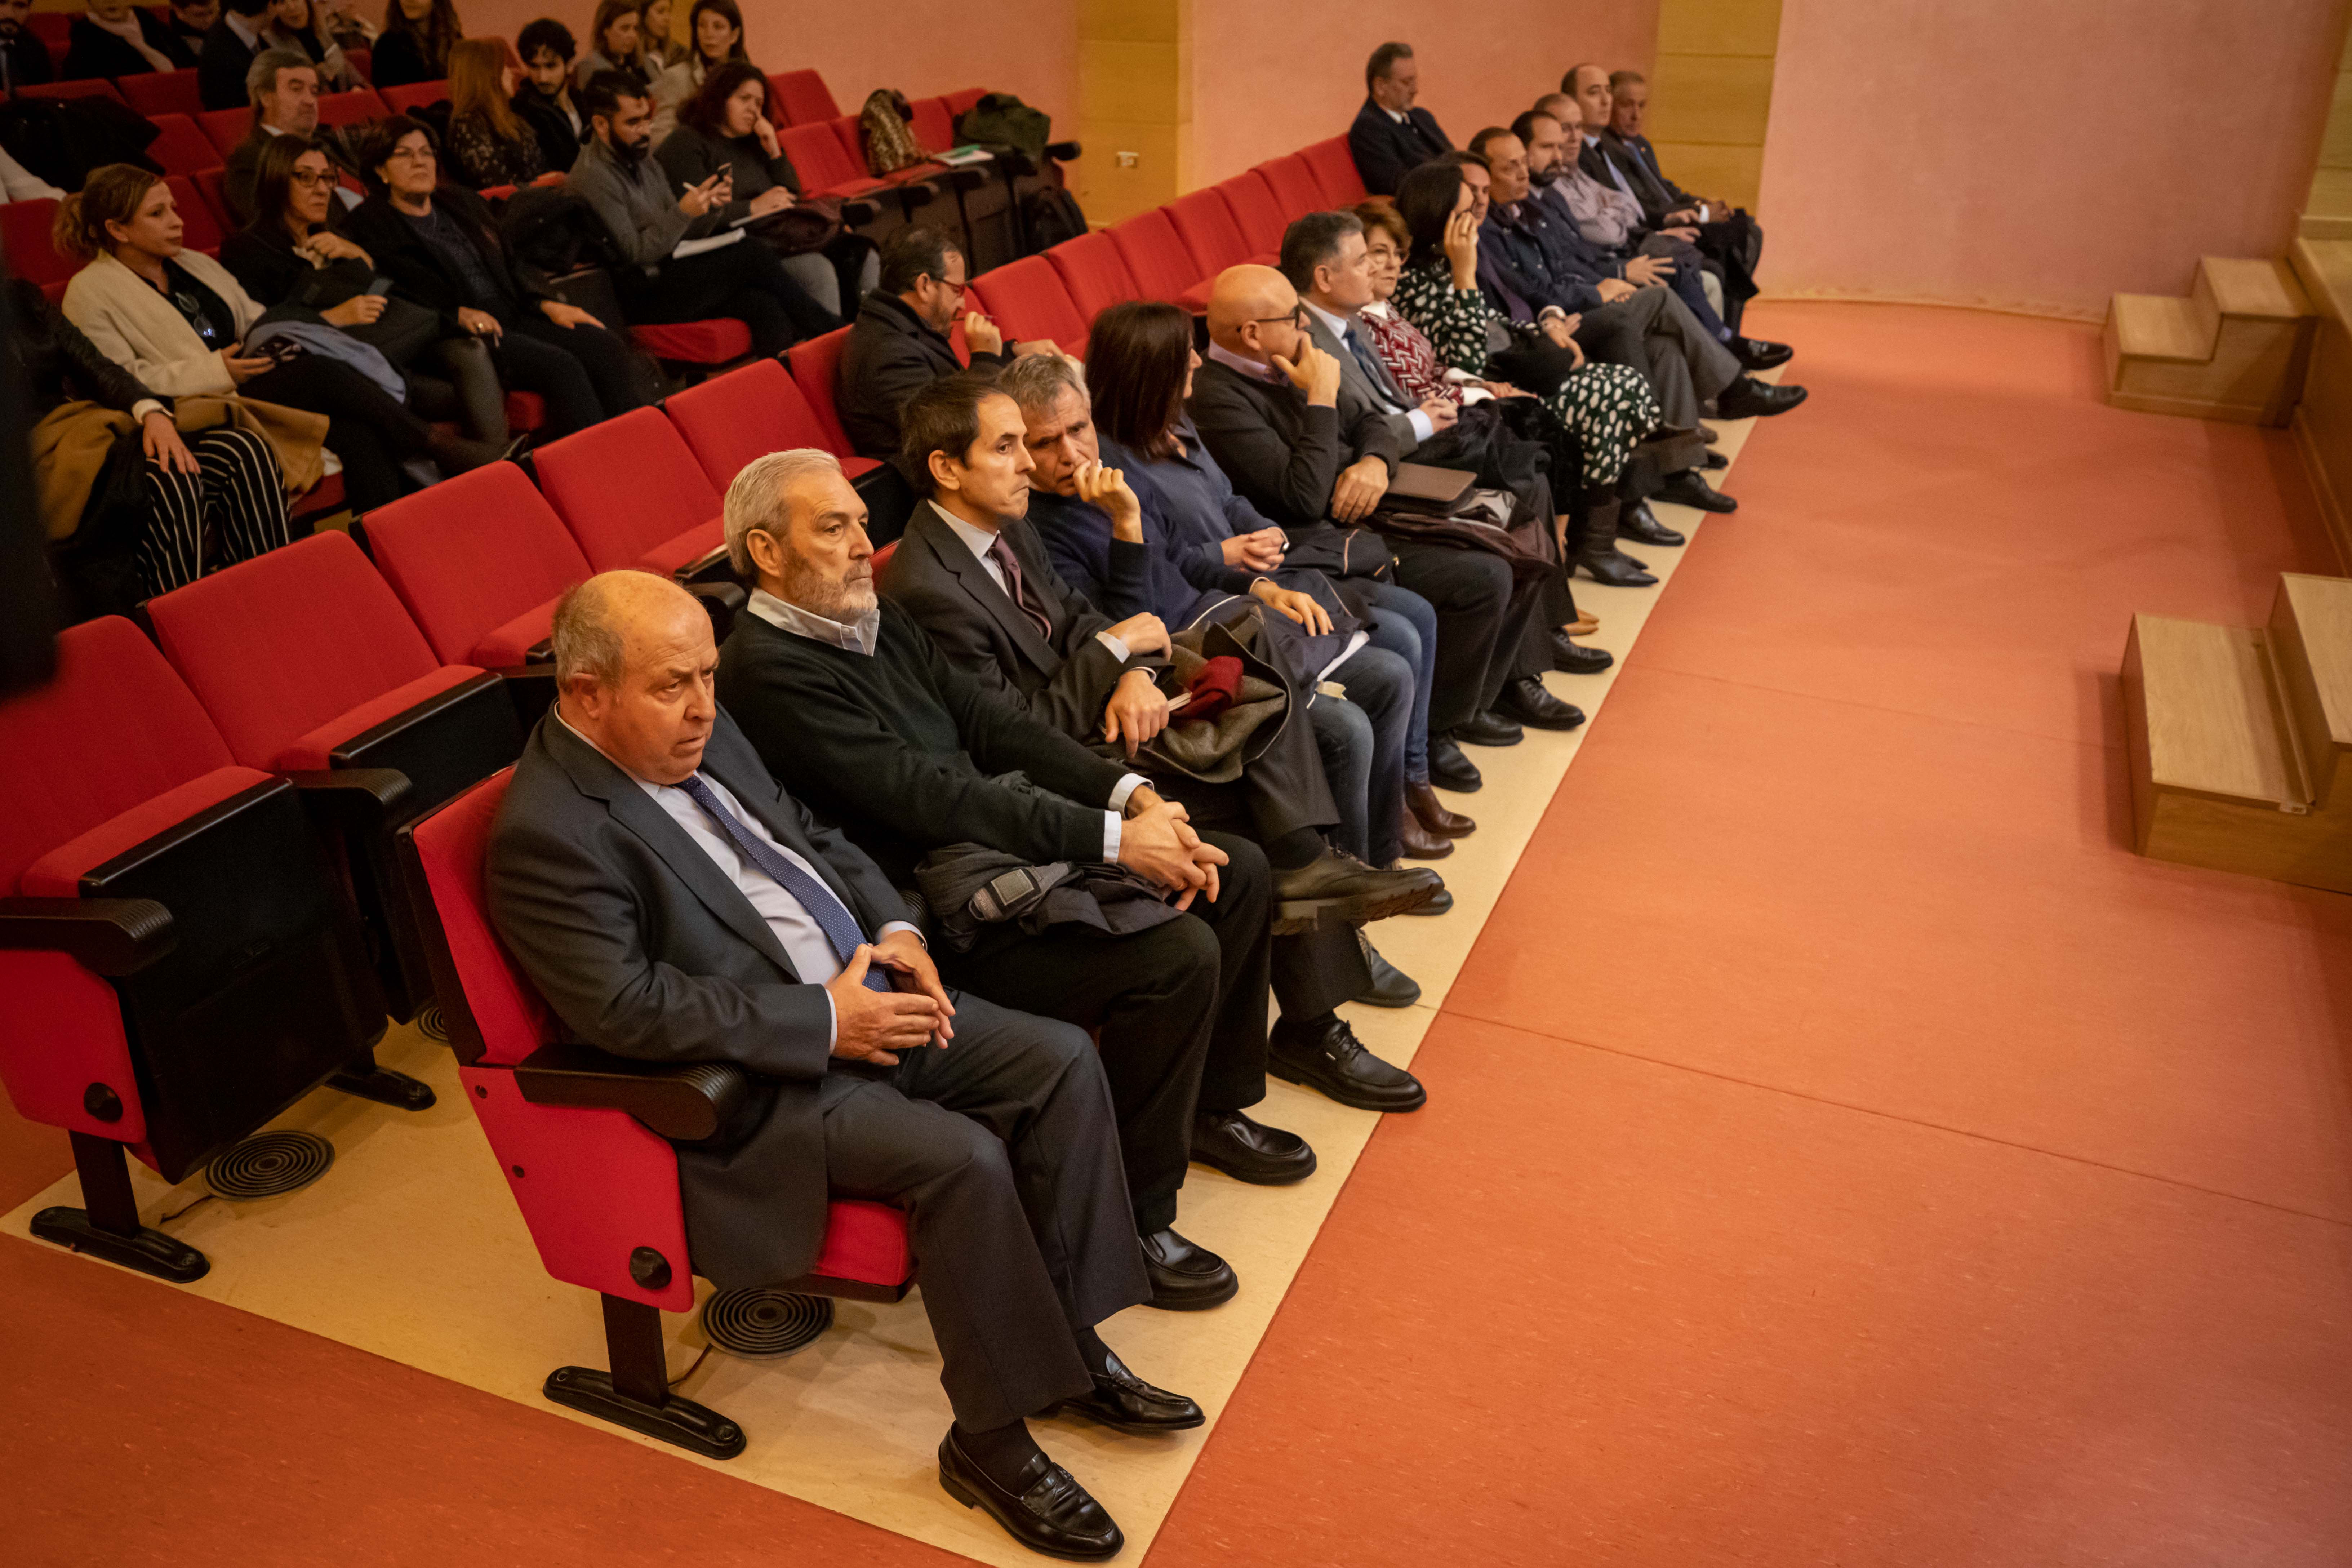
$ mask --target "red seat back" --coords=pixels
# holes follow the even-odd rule
[[[16,96],[24,98],[65,100],[89,97],[102,97],[121,102],[122,99],[110,80],[93,79],[80,79],[20,86],[14,89]]]
[[[1097,231],[1075,237],[1045,253],[1083,318],[1090,324],[1106,308],[1140,297],[1140,291],[1108,233]]]
[[[1178,234],[1165,208],[1156,208],[1138,215],[1109,229],[1108,233],[1142,297],[1173,303],[1195,282],[1212,270],[1197,260]]]
[[[1068,294],[1053,265],[1044,256],[1031,256],[992,269],[971,283],[970,290],[1003,330],[1007,340],[1051,339],[1063,350],[1082,356],[1090,323]]]
[[[600,572],[631,567],[650,550],[712,521],[720,511],[719,498],[676,428],[657,409],[641,407],[538,449],[534,460],[541,489],[572,532],[592,567]]]
[[[459,985],[458,1007],[448,1009],[454,1030],[470,1029],[471,1037],[452,1039],[462,1058],[478,1053],[472,1065],[514,1066],[553,1037],[553,1016],[541,995],[519,968],[492,927],[485,888],[485,861],[494,822],[513,775],[509,767],[476,784],[415,825],[411,836],[423,870],[431,910],[436,915]]]
[[[70,28],[74,12],[58,11],[35,11],[26,20],[26,28],[44,42],[54,66],[61,66],[64,55],[70,46]]]
[[[988,89],[982,88],[971,88],[950,92],[944,95],[942,100],[952,116],[959,118],[977,104],[981,98],[986,96]]]
[[[446,80],[421,82],[374,90],[388,113],[405,113],[449,100],[448,84]]]
[[[79,270],[79,263],[53,250],[50,235],[58,203],[53,198],[41,197],[0,205],[0,251],[11,271],[39,285],[62,284]]]
[[[347,535],[329,531],[247,561],[148,602],[157,642],[215,723],[239,764],[268,770],[291,742],[378,697],[443,667],[390,587]]]
[[[319,122],[321,127],[340,127],[384,118],[394,112],[376,92],[367,87],[352,90],[320,95],[318,100]]]
[[[1214,188],[1190,192],[1162,208],[1197,265],[1196,278],[1214,276],[1228,268],[1247,261],[1263,252],[1244,236],[1227,204]]]
[[[518,465],[503,462],[485,466],[369,512],[365,529],[375,563],[443,664],[470,664],[483,638],[593,574],[573,538]]]
[[[225,158],[245,137],[251,126],[253,112],[249,107],[236,107],[223,110],[203,111],[195,117],[200,129]]]
[[[192,176],[205,170],[221,168],[225,155],[211,143],[189,115],[174,112],[159,112],[149,117],[159,132],[155,140],[145,149],[147,156],[162,166],[166,174]]]
[[[1310,164],[1302,153],[1295,153],[1260,164],[1254,172],[1264,180],[1285,223],[1307,212],[1330,209],[1332,204],[1324,193]]]
[[[846,457],[854,451],[837,416],[835,395],[840,365],[849,328],[844,327],[794,345],[786,357],[790,372],[825,435],[825,446],[838,456]]]
[[[663,409],[696,458],[713,489],[722,493],[746,464],[769,452],[798,448],[832,449],[830,436],[792,376],[779,361],[764,359],[669,396]]]
[[[791,125],[779,132],[780,145],[810,192],[822,193],[872,185],[862,163],[853,159],[844,147],[830,121]]]
[[[193,118],[204,111],[196,68],[192,68],[164,72],[152,72],[119,79],[115,86],[131,107],[152,121],[163,113],[175,113]]]
[[[193,694],[154,646],[127,620],[110,616],[68,627],[58,638],[58,672],[47,686],[0,702],[0,755],[11,760],[0,772],[0,895],[14,894],[26,868],[60,845],[158,795],[234,763],[228,746]]]
[[[839,118],[841,110],[821,73],[814,69],[800,69],[770,75],[771,106],[783,126],[819,124]]]
[[[918,142],[926,151],[935,153],[949,151],[960,143],[954,130],[954,117],[943,98],[929,98],[911,101],[912,127]]]
[[[1296,154],[1307,163],[1319,185],[1326,205],[1332,208],[1350,207],[1364,199],[1367,194],[1345,135],[1311,144]]]
[[[1255,170],[1219,183],[1213,189],[1223,199],[1245,241],[1255,254],[1278,253],[1289,218],[1265,179]]]
[[[195,182],[186,175],[170,174],[164,179],[184,225],[183,244],[185,247],[216,254],[224,237],[223,217],[204,196]]]
[[[192,178],[205,205],[224,226],[235,226],[236,216],[231,210],[225,189],[225,168],[214,167],[195,172]]]

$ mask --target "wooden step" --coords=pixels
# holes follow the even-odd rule
[[[2111,315],[2118,348],[2123,355],[2137,360],[2200,364],[2209,360],[2212,353],[2217,318],[2200,309],[2194,300],[2165,296],[2118,293],[2113,297]]]
[[[2135,617],[2126,668],[2136,668],[2145,726],[2148,780],[2156,790],[2278,810],[2305,803],[2283,726],[2261,632],[2142,614]]]
[[[2265,631],[2266,645],[2293,726],[2297,760],[2315,806],[2331,803],[2345,758],[2352,755],[2352,579],[2285,573],[2282,577]],[[2352,792],[2347,792],[2347,807],[2352,809]]]
[[[2310,313],[2310,306],[2288,269],[2272,258],[2234,258],[2206,257],[2200,263],[2200,284],[2222,317],[2284,321],[2295,320]]]

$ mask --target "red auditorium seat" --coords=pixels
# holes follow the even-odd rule
[[[722,494],[747,462],[769,452],[798,448],[834,450],[852,479],[877,466],[873,459],[843,455],[794,380],[780,362],[761,360],[669,396],[662,407],[699,463],[713,489]]]
[[[212,202],[205,198],[195,181],[185,175],[168,174],[164,182],[172,195],[174,206],[184,224],[182,243],[185,247],[216,255],[223,239],[226,215],[224,211],[216,212]]]
[[[235,222],[225,190],[225,168],[218,166],[196,171],[190,178],[202,197],[202,203],[225,229]]]
[[[317,101],[320,126],[334,128],[382,119],[395,111],[372,89],[361,88],[352,90],[320,95]]]
[[[222,168],[224,157],[188,115],[173,112],[160,112],[149,117],[159,132],[157,137],[145,150],[147,156],[162,167],[166,174],[193,176],[204,171]]]
[[[982,87],[952,91],[942,96],[942,100],[952,116],[960,120],[962,115],[977,104],[982,98],[987,95],[988,89]]]
[[[445,80],[408,84],[386,89],[373,89],[388,113],[408,113],[448,100],[448,83]]]
[[[236,761],[220,732],[153,646],[128,620],[107,616],[68,628],[58,638],[58,675],[47,688],[0,705],[0,1079],[21,1116],[69,1132],[85,1207],[46,1207],[30,1223],[36,1236],[151,1275],[185,1283],[208,1271],[204,1254],[141,1223],[124,1150],[176,1184],[324,1081],[419,1109],[433,1102],[425,1086],[374,1068],[371,1047],[383,1029],[383,1002],[351,914],[295,784]]]
[[[720,545],[720,499],[675,426],[656,409],[641,407],[537,449],[533,458],[542,493],[571,531],[591,566],[599,572],[633,567],[667,574],[698,561]]]
[[[833,452],[845,457],[855,450],[846,437],[836,412],[836,388],[841,359],[850,328],[845,327],[794,345],[786,355],[789,371],[826,437],[824,444]]]
[[[748,325],[734,318],[716,318],[698,321],[632,326],[631,337],[638,347],[657,359],[677,363],[722,366],[750,354],[753,345]]]
[[[1323,191],[1311,166],[1303,153],[1294,153],[1259,164],[1253,172],[1264,179],[1283,220],[1286,222],[1310,211],[1328,210],[1334,205]]]
[[[768,76],[772,105],[780,118],[780,126],[801,126],[824,123],[838,118],[842,112],[820,72],[814,69],[798,69]]]
[[[196,116],[197,124],[224,158],[240,143],[250,128],[253,111],[249,107],[236,107],[222,110],[203,111]]]
[[[1045,252],[1079,312],[1088,323],[1111,306],[1141,297],[1141,293],[1108,234],[1096,230],[1075,237]]]
[[[372,83],[372,49],[363,47],[344,50],[345,58],[361,81]]]
[[[378,568],[444,663],[495,668],[541,661],[556,598],[593,573],[571,533],[518,465],[495,462],[371,511],[364,523],[366,543]]]
[[[730,1064],[658,1065],[614,1057],[586,1047],[558,1043],[551,1009],[514,963],[488,919],[483,871],[490,831],[511,774],[499,773],[402,833],[404,860],[420,897],[425,939],[467,1097],[551,1277],[601,1294],[609,1371],[572,1365],[555,1370],[543,1387],[549,1400],[713,1458],[733,1458],[746,1446],[742,1428],[718,1413],[670,1392],[659,1312],[691,1310],[696,1295],[673,1142],[711,1136],[751,1090],[750,1077]],[[883,1301],[903,1299],[914,1272],[902,1214],[878,1203],[835,1200],[814,1272],[782,1288],[794,1292]]]
[[[1111,227],[1108,233],[1139,290],[1139,297],[1175,303],[1204,275],[1204,268],[1185,247],[1165,208],[1153,208]]]
[[[778,132],[782,148],[802,177],[804,187],[812,193],[850,196],[869,196],[885,186],[866,174],[863,165],[845,149],[830,121],[790,125]]]
[[[79,268],[79,263],[55,251],[49,237],[58,202],[53,198],[39,197],[0,205],[0,256],[4,256],[11,271],[47,289],[52,284],[61,289]]]
[[[1080,312],[1052,264],[1043,256],[1031,256],[999,268],[972,281],[968,291],[996,321],[1008,340],[1052,339],[1058,347],[1083,359],[1091,320]]]
[[[499,677],[474,667],[440,661],[391,589],[348,535],[329,531],[255,558],[148,602],[156,641],[215,721],[238,764],[274,772],[327,770],[399,779],[399,785],[343,822],[348,865],[373,945],[373,958],[394,1016],[405,1019],[431,995],[413,920],[394,872],[391,830],[515,759],[522,741],[517,698],[552,695],[540,680],[511,697]]]
[[[88,97],[101,97],[121,102],[121,97],[110,80],[97,78],[18,86],[13,89],[15,95],[20,98],[66,100]]]
[[[1272,257],[1261,247],[1251,243],[1234,219],[1232,209],[1215,188],[1190,192],[1161,208],[1196,263],[1195,281],[1209,279],[1228,268],[1250,261],[1271,262]]]
[[[1245,242],[1260,256],[1278,255],[1289,218],[1265,179],[1255,170],[1221,182],[1212,188],[1223,198]]]
[[[117,89],[131,107],[152,121],[161,114],[174,113],[193,118],[204,112],[196,70],[192,68],[166,72],[150,72],[116,79]]]
[[[58,11],[34,11],[26,20],[26,28],[42,40],[51,58],[53,67],[62,65],[64,56],[69,47],[71,23],[75,12]]]
[[[926,151],[935,153],[950,151],[961,143],[954,128],[954,118],[942,97],[911,100],[912,126],[917,141]]]
[[[1345,135],[1308,145],[1297,155],[1306,160],[1329,208],[1351,207],[1367,196]]]

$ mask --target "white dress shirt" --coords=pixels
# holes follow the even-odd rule
[[[647,781],[621,768],[667,815],[672,817],[744,896],[774,934],[803,983],[821,986],[839,974],[844,967],[829,938],[805,907],[770,874],[744,858],[726,834],[683,789]],[[751,836],[822,884],[824,877],[809,861],[777,841],[760,820],[711,773],[701,773],[704,783]],[[877,942],[898,930],[921,934],[910,921],[887,921],[872,938]],[[563,718],[560,704],[551,710],[557,721],[585,743],[594,746]],[[829,1044],[835,1037],[838,1019],[828,993]]]
[[[1325,310],[1302,297],[1301,301],[1311,313],[1323,323],[1336,340],[1339,340],[1342,352],[1347,352],[1347,338],[1353,326],[1349,319]],[[1417,445],[1431,438],[1435,429],[1433,419],[1417,405],[1400,405],[1397,411],[1407,416]],[[1377,397],[1381,394],[1381,388],[1374,383],[1373,390]]]

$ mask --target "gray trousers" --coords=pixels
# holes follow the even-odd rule
[[[1700,403],[1717,396],[1742,374],[1739,362],[1698,321],[1671,290],[1656,285],[1638,289],[1630,298],[1584,312],[1576,338],[1591,360],[1628,365],[1643,373],[1656,394],[1664,423],[1687,429],[1696,426],[1701,416]]]
[[[1099,1058],[1085,1030],[1003,1007],[967,992],[950,993],[957,1009],[950,1044],[903,1052],[895,1069],[836,1061],[820,1093],[828,1186],[836,1196],[884,1202],[907,1211],[920,1293],[942,1356],[940,1377],[957,1422],[984,1431],[1038,1413],[1092,1386],[1073,1334],[1150,1297],[1123,1171],[1117,1123]]]

